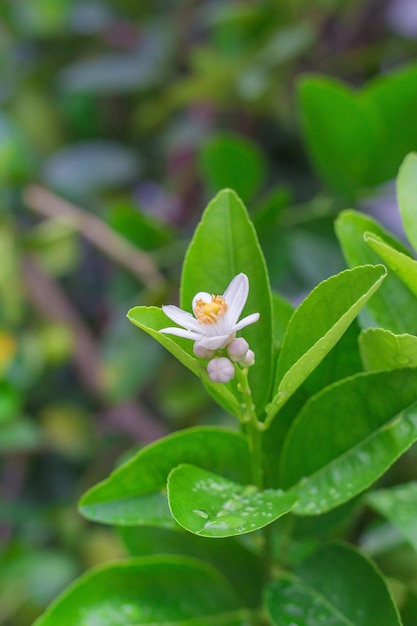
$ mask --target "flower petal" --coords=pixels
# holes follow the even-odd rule
[[[176,327],[168,327],[159,330],[161,333],[173,335],[193,340],[195,341],[200,339],[201,335],[191,330],[187,330],[182,328]]]
[[[260,314],[258,313],[254,313],[247,316],[234,325],[232,331],[236,332],[247,326],[256,322],[259,320]]]
[[[195,310],[195,305],[198,300],[202,300],[205,302],[210,302],[211,300],[211,296],[212,295],[207,292],[198,292],[194,297],[192,303],[192,307],[193,313]]]
[[[185,328],[191,330],[199,331],[200,325],[196,319],[189,313],[185,311],[174,305],[163,305],[162,309],[166,316],[176,323]]]
[[[225,347],[235,336],[234,332],[230,334],[220,335],[210,337],[206,337],[198,340],[198,345],[204,348],[212,350],[216,350]]]
[[[223,297],[228,305],[228,309],[225,318],[227,315],[227,323],[233,326],[237,321],[246,303],[249,291],[249,282],[248,278],[245,274],[241,273],[234,277],[223,294]]]

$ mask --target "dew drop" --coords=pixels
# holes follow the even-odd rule
[[[225,521],[221,521],[213,520],[215,521],[211,521],[207,522],[204,526],[204,529],[209,530],[228,530],[229,526],[227,522]]]

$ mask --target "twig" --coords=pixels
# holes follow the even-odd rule
[[[158,292],[165,287],[165,279],[158,269],[150,255],[132,245],[127,239],[115,232],[96,216],[80,208],[42,187],[38,185],[29,185],[22,196],[28,206],[41,215],[62,221],[76,229],[99,249],[130,271],[151,291]]]
[[[5,456],[0,483],[0,498],[6,502],[13,503],[18,500],[19,495],[23,487],[26,471],[26,459],[25,455],[13,455],[9,456]],[[6,545],[9,541],[12,535],[13,529],[13,525],[12,521],[0,522],[0,543]]]
[[[64,324],[70,329],[74,342],[74,363],[78,371],[81,384],[99,401],[101,405],[106,405],[100,375],[101,367],[99,350],[97,342],[84,321],[57,282],[47,274],[34,256],[25,256],[22,262],[23,275],[29,299],[44,316]],[[146,443],[153,441],[165,434],[165,429],[144,409],[137,402],[133,401],[122,405],[104,409],[103,421],[116,423],[116,417],[120,408],[120,419],[117,423],[120,430],[125,432],[133,438]]]
[[[64,324],[70,329],[74,343],[74,361],[84,385],[93,395],[101,395],[101,387],[98,374],[99,370],[99,355],[97,345],[88,328],[59,285],[46,273],[33,255],[28,256],[22,258],[22,270],[28,296],[30,300],[44,316]]]

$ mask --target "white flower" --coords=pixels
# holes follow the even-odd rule
[[[160,332],[194,340],[199,347],[214,350],[224,348],[235,338],[236,332],[259,320],[259,312],[249,315],[238,321],[240,315],[246,303],[249,291],[249,280],[245,274],[241,273],[233,278],[222,296],[215,296],[205,292],[200,292],[193,298],[192,307],[195,317],[189,313],[174,305],[162,306],[164,313],[173,321],[183,327],[170,327],[161,329]]]

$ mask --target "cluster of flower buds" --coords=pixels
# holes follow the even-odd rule
[[[236,337],[236,333],[249,325],[258,321],[260,313],[253,313],[239,320],[240,315],[247,301],[249,290],[249,280],[245,274],[241,273],[232,279],[223,295],[215,295],[205,292],[199,292],[194,296],[192,304],[193,315],[174,305],[162,306],[164,314],[180,326],[163,328],[159,332],[194,340],[194,345],[193,349],[196,356],[209,361],[207,369],[209,377],[213,382],[228,383],[233,377],[235,373],[234,363],[238,363],[244,367],[248,367],[254,364],[255,360],[254,352],[250,349],[245,339]]]
[[[196,342],[194,345],[194,352],[198,357],[209,360],[207,368],[208,374],[212,382],[227,383],[234,377],[235,371],[234,363],[238,363],[244,367],[249,367],[255,363],[255,357],[254,352],[250,349],[246,340],[242,338],[234,338],[226,347],[225,349],[228,356],[216,356],[216,351],[204,348]]]

